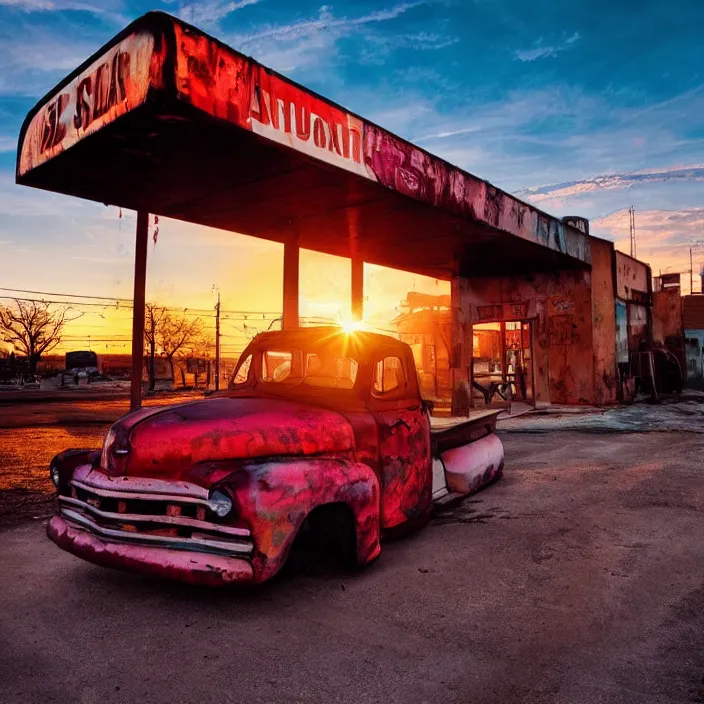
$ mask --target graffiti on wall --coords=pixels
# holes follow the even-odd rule
[[[554,296],[549,299],[549,308],[551,313],[560,314],[572,312],[576,306],[573,298],[569,296]]]
[[[573,344],[573,332],[575,327],[572,315],[565,314],[560,315],[554,315],[549,318],[549,343],[551,346],[558,345],[569,345]]]

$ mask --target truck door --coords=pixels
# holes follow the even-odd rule
[[[412,359],[402,359],[396,350],[378,358],[374,366],[371,394],[371,406],[379,427],[379,454],[382,492],[381,501],[382,529],[394,528],[412,520],[419,520],[428,515],[432,500],[432,468],[429,418],[422,405]]]

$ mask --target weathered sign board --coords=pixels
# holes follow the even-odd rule
[[[18,177],[22,176],[145,102],[151,85],[151,64],[154,53],[154,36],[150,32],[142,31],[131,34],[107,51],[69,81],[38,110],[29,123],[23,135],[18,163]]]
[[[464,218],[515,236],[588,265],[590,261],[589,241],[582,230],[556,219],[311,92],[181,21],[162,13],[150,13],[137,20],[63,82],[32,110],[21,132],[16,180],[60,192],[73,192],[55,175],[43,182],[36,171],[101,130],[111,129],[137,111],[149,113],[157,122],[148,123],[155,129],[170,117],[168,109],[188,106],[211,118],[224,121],[313,160],[350,173],[456,217]],[[127,130],[120,138],[132,138]]]

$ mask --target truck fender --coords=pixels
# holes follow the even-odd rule
[[[99,462],[101,451],[100,449],[68,449],[54,456],[51,461],[49,467],[57,467],[59,472],[59,483],[58,487],[59,491],[66,491],[76,469],[82,465],[97,466]]]
[[[358,565],[364,565],[380,555],[380,491],[378,479],[372,468],[365,464],[345,459],[317,457],[305,458],[277,459],[259,463],[249,463],[217,483],[229,489],[235,500],[238,517],[250,528],[254,544],[253,565],[255,581],[262,582],[276,574],[284,564],[294,540],[305,519],[315,509],[326,504],[345,504],[352,512],[356,533],[356,558]]]

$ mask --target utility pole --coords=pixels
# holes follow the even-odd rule
[[[690,256],[690,294],[694,294],[693,285],[693,257],[692,250],[691,246],[689,250]]]
[[[635,210],[632,205],[629,209],[630,231],[630,253],[633,258],[636,258],[636,240],[635,217]]]
[[[215,309],[216,311],[216,328],[215,351],[215,390],[218,391],[220,384],[220,291],[218,287],[217,292],[217,301]]]

